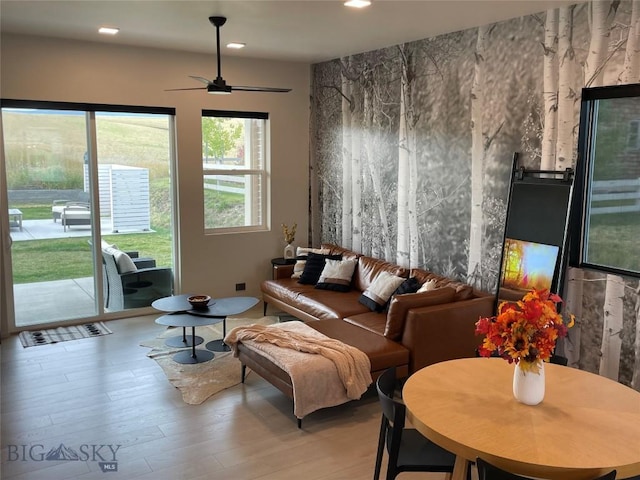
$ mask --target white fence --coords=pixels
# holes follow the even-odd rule
[[[592,185],[590,215],[600,214],[615,213],[636,212],[640,212],[640,177],[639,179],[600,181],[594,181]],[[622,204],[616,205],[594,206],[594,204],[602,202],[617,202]]]
[[[245,175],[205,175],[204,177],[206,181],[204,185],[206,189],[241,194],[245,193]]]

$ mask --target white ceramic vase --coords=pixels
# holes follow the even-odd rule
[[[292,244],[287,244],[284,249],[284,251],[283,255],[284,259],[291,259],[295,258],[295,250]]]
[[[536,405],[543,401],[545,393],[545,377],[544,362],[539,362],[539,369],[538,373],[530,371],[525,371],[521,368],[520,363],[515,365],[513,381],[513,395],[519,402],[528,405]]]

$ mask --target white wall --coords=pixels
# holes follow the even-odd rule
[[[252,93],[236,92],[228,96],[207,95],[205,91],[165,92],[164,89],[198,86],[187,74],[215,78],[215,56],[144,48],[124,47],[40,37],[4,34],[0,39],[0,98],[169,107],[176,108],[177,163],[176,167],[179,195],[177,204],[180,251],[179,265],[183,292],[207,293],[215,297],[235,295],[235,283],[246,282],[246,294],[258,296],[260,282],[271,275],[270,258],[282,256],[284,244],[280,224],[298,222],[297,245],[306,245],[308,226],[308,179],[310,66],[306,64],[242,59],[227,57],[222,58],[222,74],[229,84],[288,87],[294,90],[286,94]],[[204,235],[200,121],[202,109],[215,109],[269,112],[271,128],[271,231],[245,234]]]

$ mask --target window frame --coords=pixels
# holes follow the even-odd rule
[[[203,195],[204,202],[204,183],[207,176],[248,176],[257,178],[260,186],[258,194],[259,198],[255,207],[260,208],[258,212],[252,210],[245,200],[245,217],[249,215],[260,220],[254,221],[249,225],[226,227],[207,227],[207,209],[203,203],[203,209],[204,231],[205,235],[213,235],[237,233],[259,232],[268,231],[270,211],[268,202],[270,189],[270,131],[269,114],[265,112],[214,110],[202,110],[201,122],[205,117],[247,119],[263,121],[262,149],[263,155],[261,168],[249,168],[241,165],[236,168],[217,168],[213,166],[209,167],[202,161]],[[204,153],[201,149],[201,157],[205,158]]]
[[[594,189],[595,151],[599,102],[605,100],[640,97],[640,84],[630,84],[611,86],[586,88],[582,89],[578,143],[578,154],[570,220],[570,243],[569,266],[594,270],[612,274],[640,278],[640,271],[636,271],[621,265],[607,265],[593,262],[589,260],[589,232],[591,224],[591,200]],[[629,130],[625,145],[629,151]]]

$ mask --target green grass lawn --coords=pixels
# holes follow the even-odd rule
[[[614,266],[618,268],[636,271],[640,271],[640,226],[640,216],[636,211],[631,213],[609,214],[592,215],[590,224],[588,248],[589,255],[588,257],[589,263],[600,265]]]
[[[12,249],[13,280],[16,284],[79,278],[93,276],[93,265],[92,254],[87,237],[48,239],[13,242]],[[172,266],[172,250],[171,237],[168,229],[160,229],[153,233],[110,235],[102,236],[105,241],[112,244],[125,251],[138,251],[140,257],[150,257],[156,259],[156,266]]]

